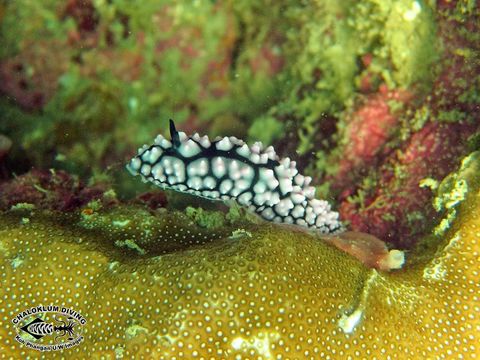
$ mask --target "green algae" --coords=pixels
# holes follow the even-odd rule
[[[238,229],[233,231],[231,236],[229,236],[229,239],[235,239],[247,236],[248,237],[252,237],[252,234],[248,231],[244,229]]]
[[[174,210],[159,209],[152,211],[140,206],[116,206],[112,208],[104,207],[94,210],[88,207],[84,208],[76,218],[68,220],[81,231],[91,231],[102,234],[105,241],[102,245],[109,249],[117,247],[131,252],[132,250],[142,255],[161,254],[172,252],[185,246],[206,244],[217,239],[226,238],[236,230],[244,228],[246,232],[253,224],[246,218],[229,212],[225,214],[218,211],[210,211],[199,208],[188,207],[185,212]]]
[[[276,112],[277,116],[289,115],[301,119],[298,124],[301,128],[298,133],[299,139],[298,153],[304,154],[312,149],[313,137],[320,127],[325,114],[339,116],[351,100],[354,93],[358,90],[360,78],[367,72],[373,77],[377,77],[391,89],[400,88],[409,88],[414,84],[425,91],[430,88],[433,77],[432,66],[439,57],[440,51],[436,35],[435,19],[430,4],[418,1],[380,1],[371,0],[359,2],[325,2],[321,4],[309,4],[305,12],[315,14],[308,17],[294,6],[287,9],[285,14],[304,24],[299,31],[296,27],[289,30],[288,37],[295,40],[297,45],[289,44],[285,45],[287,57],[292,59],[289,72],[290,94],[284,104],[274,106],[283,110]],[[360,57],[371,54],[373,61],[365,70],[358,65]],[[318,171],[325,171],[324,162],[317,162]]]
[[[432,11],[427,2],[421,1],[401,0],[403,1],[376,1],[362,2],[359,6],[366,6],[365,10],[356,12],[360,16],[370,11],[376,14],[375,22],[382,24],[382,32],[378,33],[378,26],[367,25],[368,30],[361,34],[368,34],[367,44],[372,44],[373,38],[383,45],[373,51],[385,64],[379,64],[379,68],[388,69],[387,63],[391,62],[390,71],[391,75],[386,74],[382,69],[382,75],[390,88],[407,88],[416,83],[425,84],[432,80],[431,66],[438,58],[438,46],[434,16]]]
[[[145,255],[146,253],[146,251],[136,244],[133,240],[129,239],[128,239],[124,241],[119,240],[115,241],[115,245],[119,247],[125,247],[129,249],[133,250],[137,252],[141,255]]]
[[[449,175],[438,184],[436,190],[436,197],[434,198],[433,205],[437,212],[442,213],[443,217],[434,230],[435,235],[442,235],[451,228],[458,215],[458,210],[463,202],[467,199],[469,194],[473,194],[480,187],[480,152],[477,151],[472,153],[464,158],[461,162],[459,169]]]
[[[425,178],[420,181],[419,184],[420,187],[426,187],[432,189],[430,190],[434,190],[438,189],[439,185],[439,181],[436,180],[431,178]]]
[[[168,119],[173,117],[179,124],[194,117],[198,123],[207,121],[215,123],[217,119],[230,118],[232,127],[242,118],[252,119],[261,114],[278,95],[279,88],[275,75],[262,68],[252,71],[250,63],[259,52],[254,51],[265,38],[265,33],[248,39],[241,33],[233,4],[225,4],[220,7],[210,2],[196,2],[188,6],[173,2],[145,1],[140,5],[120,0],[111,2],[99,1],[93,3],[94,15],[98,21],[91,34],[83,33],[75,19],[65,11],[65,5],[57,1],[43,2],[33,5],[25,1],[7,3],[1,31],[7,45],[2,48],[1,58],[8,58],[18,54],[21,67],[29,69],[32,74],[43,73],[54,89],[41,113],[30,115],[18,110],[10,103],[2,103],[5,127],[0,125],[0,130],[18,141],[28,152],[35,163],[50,166],[54,164],[69,171],[103,173],[102,159],[112,151],[117,155],[141,142],[147,142],[160,130],[166,129]],[[29,57],[44,50],[51,54],[51,62],[64,71],[59,76],[43,68]],[[71,44],[71,33],[81,33],[87,40],[95,41],[94,46],[84,44],[82,39]],[[237,41],[243,42],[238,54],[233,60],[229,56]],[[26,51],[33,38],[39,40],[30,52]],[[50,50],[54,43],[64,47],[61,52]],[[54,156],[46,160],[44,154],[53,152]],[[239,136],[245,136],[246,131],[240,128]],[[229,69],[231,61],[235,61],[235,69]]]
[[[185,209],[185,215],[201,228],[209,230],[219,230],[223,228],[227,228],[232,229],[239,226],[240,228],[232,231],[235,233],[249,232],[241,227],[241,226],[246,224],[250,226],[254,224],[259,225],[266,222],[258,216],[258,215],[247,210],[234,201],[227,202],[228,207],[228,211],[226,212],[207,210],[200,207],[194,208],[190,206]]]
[[[14,205],[13,204],[10,210],[17,211],[31,211],[35,210],[36,206],[34,204],[28,203],[18,203]]]
[[[285,130],[284,125],[272,116],[266,116],[264,117],[257,117],[249,128],[248,131],[248,138],[254,141],[261,141],[264,145],[269,145],[283,136]]]
[[[353,37],[354,29],[349,26],[346,19],[350,2],[341,3],[327,2],[323,5],[311,4],[308,10],[292,7],[286,14],[304,25],[292,27],[287,34],[288,38],[295,42],[287,46],[287,56],[294,59],[290,67],[290,80],[291,85],[286,103],[279,105],[283,113],[291,114],[303,120],[298,124],[301,128],[298,132],[299,140],[298,152],[303,155],[312,148],[312,136],[318,130],[319,122],[326,113],[334,113],[342,109],[344,103],[352,94],[354,90],[354,78],[357,71],[355,41]]]
[[[204,209],[200,208],[187,207],[185,211],[186,215],[196,223],[200,227],[209,229],[213,229],[221,227],[225,225],[225,216],[223,213],[216,211],[205,211]]]
[[[391,88],[407,88],[414,84],[428,84],[432,74],[431,65],[438,57],[435,22],[430,4],[422,1],[355,1],[300,4],[294,1],[269,6],[268,12],[254,1],[228,2],[220,7],[208,2],[192,3],[190,7],[180,3],[148,1],[136,6],[127,1],[117,0],[112,2],[94,2],[99,34],[97,48],[65,47],[65,53],[82,58],[80,64],[68,63],[65,72],[58,78],[58,87],[42,114],[22,115],[23,121],[17,121],[18,117],[8,104],[1,105],[7,115],[4,122],[22,124],[13,135],[27,149],[39,149],[35,162],[45,161],[43,154],[53,150],[64,159],[55,164],[70,171],[83,171],[93,163],[93,173],[102,173],[102,158],[111,150],[121,153],[130,144],[148,142],[155,133],[166,128],[168,118],[173,117],[179,124],[193,117],[216,124],[228,122],[226,130],[251,137],[270,143],[281,136],[284,126],[279,118],[292,117],[298,129],[298,153],[304,154],[312,150],[312,140],[327,115],[340,116],[358,89],[358,79],[366,71],[377,76]],[[66,42],[68,35],[77,26],[72,16],[58,17],[59,6],[57,1],[42,2],[33,7],[19,1],[8,4],[2,24],[7,46],[1,49],[3,58],[23,52],[28,40],[40,35],[45,47],[51,41]],[[270,75],[268,69],[252,70],[251,63],[258,60],[259,49],[266,49],[286,64],[278,75]],[[323,151],[317,151],[317,172],[328,171]],[[373,55],[373,63],[365,70],[358,64],[363,55]],[[234,52],[233,64],[221,63],[225,50]],[[218,74],[205,85],[205,74],[211,65]],[[113,64],[105,53],[108,48],[117,59]],[[141,55],[142,62],[134,67],[130,61]],[[225,93],[222,97],[212,96],[211,89]],[[36,33],[39,24],[45,24],[42,35]],[[185,65],[186,52],[195,60]],[[164,45],[161,56],[157,56],[159,43]],[[135,36],[141,33],[146,37],[140,43]],[[234,125],[245,120],[245,130]],[[133,75],[127,75],[123,66],[127,66]],[[174,39],[178,46],[167,46]],[[132,132],[135,137],[125,141]]]

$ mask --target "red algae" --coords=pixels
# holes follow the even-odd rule
[[[347,192],[340,197],[340,204],[339,211],[343,219],[349,221],[353,230],[369,233],[383,239],[394,246],[404,249],[412,247],[420,234],[424,233],[432,226],[435,210],[429,205],[433,197],[430,190],[420,187],[421,180],[429,178],[443,179],[454,167],[454,160],[463,155],[465,146],[462,139],[472,132],[472,125],[457,123],[450,124],[430,123],[413,135],[401,151],[396,151],[392,157],[379,169],[380,178],[376,181],[376,187],[359,202],[352,201]]]
[[[87,186],[77,178],[63,171],[45,170],[32,170],[30,172],[7,181],[0,183],[0,210],[7,210],[16,205],[24,203],[30,204],[40,209],[45,209],[63,211],[73,211],[93,200],[104,200],[106,204],[111,204],[117,202],[113,196],[105,200],[104,193],[108,190],[105,186],[100,185],[94,186]]]
[[[133,202],[136,203],[144,204],[153,210],[166,207],[167,203],[168,203],[167,198],[165,192],[161,191],[150,191],[137,195]]]
[[[391,109],[391,104],[395,103],[399,107],[405,104],[410,100],[412,95],[405,91],[396,90],[390,91],[385,86],[381,86],[379,93],[367,96],[350,116],[342,137],[344,146],[340,146],[339,163],[339,170],[332,178],[333,188],[338,190],[347,188],[355,184],[361,176],[368,173],[368,169],[376,166],[395,149],[389,143],[399,129],[400,124],[399,111]]]
[[[431,204],[434,194],[430,189],[420,187],[421,181],[428,178],[440,181],[454,169],[459,160],[471,151],[480,130],[478,111],[478,97],[476,89],[480,64],[474,57],[480,50],[478,21],[472,16],[462,20],[452,13],[454,9],[441,5],[437,11],[438,33],[442,43],[443,53],[438,63],[432,70],[433,77],[431,87],[412,86],[392,102],[379,90],[378,94],[362,95],[365,99],[357,110],[353,112],[351,123],[347,123],[343,141],[346,145],[335,158],[339,164],[339,171],[331,176],[332,187],[338,194],[339,211],[343,219],[349,222],[352,230],[370,233],[397,248],[409,249],[415,246],[421,235],[426,234],[436,223],[436,213]],[[390,104],[396,110],[392,113]],[[368,64],[372,59],[365,59]]]

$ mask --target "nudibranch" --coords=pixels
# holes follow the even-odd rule
[[[149,181],[164,189],[168,189],[192,194],[213,200],[229,201],[234,200],[266,220],[281,223],[292,224],[318,231],[323,234],[340,233],[343,229],[338,213],[332,210],[327,201],[315,199],[315,188],[311,185],[311,177],[301,175],[296,168],[296,162],[286,158],[280,159],[272,146],[264,147],[260,141],[250,146],[235,137],[218,137],[211,141],[208,136],[200,136],[197,132],[189,137],[183,132],[176,130],[174,122],[170,120],[170,141],[159,134],[152,145],[145,145],[138,150],[138,154],[127,164],[127,168],[132,175],[140,175],[143,181]]]

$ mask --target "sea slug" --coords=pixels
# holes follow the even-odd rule
[[[333,211],[327,201],[315,199],[315,187],[309,186],[311,178],[298,173],[295,162],[287,158],[279,159],[272,146],[264,148],[262,142],[257,142],[250,146],[235,137],[217,137],[212,141],[206,136],[201,136],[196,133],[190,136],[176,130],[174,122],[170,119],[170,141],[159,134],[152,145],[145,145],[138,150],[138,154],[126,165],[132,175],[140,175],[143,180],[152,182],[162,188],[188,193],[214,200],[228,201],[233,200],[269,221],[297,225],[318,231],[323,234],[340,233],[343,229],[337,212]]]

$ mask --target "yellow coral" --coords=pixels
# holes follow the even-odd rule
[[[272,225],[244,227],[245,236],[222,236],[211,242],[199,241],[201,231],[187,218],[168,214],[171,220],[154,221],[159,218],[143,212],[137,219],[132,210],[119,209],[92,214],[88,227],[81,215],[61,217],[37,211],[28,224],[21,224],[21,214],[8,213],[0,217],[1,280],[0,353],[3,358],[23,358],[40,356],[37,351],[24,348],[14,340],[15,332],[11,320],[19,311],[40,304],[57,304],[74,308],[87,318],[84,342],[71,349],[49,354],[49,357],[90,358],[238,359],[252,359],[387,358],[472,358],[479,355],[479,281],[480,193],[463,213],[463,219],[440,247],[415,258],[405,269],[390,274],[368,269],[346,254],[303,233]],[[147,251],[143,256],[133,248],[115,246],[115,241],[130,239]],[[146,230],[153,242],[158,235],[159,252],[140,241]],[[124,226],[104,225],[123,220],[130,210],[131,222]],[[172,244],[182,237],[182,250]],[[180,235],[160,239],[167,232]],[[140,216],[144,228],[138,229]]]

